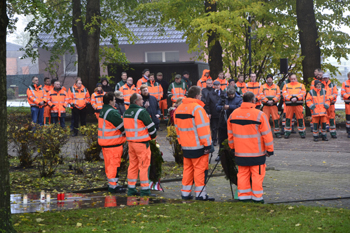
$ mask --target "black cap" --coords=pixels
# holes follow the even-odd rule
[[[146,72],[150,70],[148,69],[144,69],[142,73],[144,74]]]
[[[97,83],[96,86],[97,87],[101,86],[102,88],[102,84],[101,83]]]
[[[272,74],[268,74],[266,78],[266,80],[271,77],[273,80],[273,75]]]
[[[235,80],[233,79],[231,79],[227,82],[229,83],[233,81],[235,82]]]
[[[314,86],[316,87],[317,84],[322,83],[321,81],[317,80],[315,80]]]
[[[188,71],[184,71],[183,74],[184,75],[188,74],[189,76],[189,72]]]

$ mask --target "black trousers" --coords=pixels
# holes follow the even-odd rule
[[[79,109],[75,107],[71,110],[73,111],[74,123],[74,133],[76,134],[78,133],[79,123],[79,118],[80,120],[80,125],[82,126],[86,125],[86,121],[87,109],[86,107],[82,109]]]
[[[219,118],[212,118],[210,119],[210,123],[211,133],[213,143],[215,141],[217,141],[218,137],[218,132]]]

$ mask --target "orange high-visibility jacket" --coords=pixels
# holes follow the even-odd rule
[[[158,100],[156,101],[160,101],[163,96],[163,90],[162,86],[157,82],[148,80],[150,81],[147,82],[148,90],[149,94],[153,96]]]
[[[210,72],[210,70],[206,69],[204,69],[202,75],[202,76],[197,82],[197,86],[201,87],[202,88],[206,88],[206,83],[207,79],[212,79],[209,74],[208,78],[206,75],[205,77],[205,74]]]
[[[228,85],[228,83],[226,79],[224,78],[222,79],[218,78],[213,82],[217,81],[221,82],[220,83],[221,90],[224,90]]]
[[[103,106],[100,112],[98,122],[98,144],[103,147],[116,147],[122,145],[126,140],[126,138],[124,132],[124,124],[120,114],[119,114],[118,110],[114,109],[112,106],[108,105],[103,105]]]
[[[46,99],[48,99],[48,95],[49,93],[53,88],[53,86],[49,85],[44,85],[43,87],[44,93],[44,97],[45,95]]]
[[[327,94],[327,95],[330,101],[330,104],[333,105],[335,104],[338,96],[338,90],[336,85],[334,84],[329,80],[328,81],[326,84],[326,89],[325,87]]]
[[[169,85],[168,92],[168,97],[170,97],[173,103],[175,103],[179,97],[185,97],[185,95],[187,91],[187,86],[185,82],[183,81],[182,80],[179,84],[175,82],[174,82]]]
[[[42,108],[45,105],[40,105],[39,107],[39,103],[43,101],[46,102],[47,102],[47,100],[45,96],[45,93],[41,85],[40,85],[33,84],[29,86],[27,90],[27,99],[30,106]]]
[[[124,102],[126,105],[130,105],[130,98],[132,94],[136,93],[137,90],[136,89],[135,85],[132,85],[130,88],[126,82],[126,84],[122,86],[119,90],[120,91],[123,93],[124,101]]]
[[[247,90],[245,91],[249,91],[253,93],[254,93],[256,100],[257,98],[256,105],[256,106],[261,105],[260,96],[259,94],[260,90],[260,83],[258,82],[248,82],[247,85]]]
[[[276,84],[272,84],[270,87],[266,82],[265,84],[261,86],[260,91],[260,98],[262,103],[265,104],[270,100],[273,100],[274,104],[272,105],[277,105],[280,99],[280,89]]]
[[[79,90],[75,83],[70,89],[69,87],[68,95],[71,106],[73,103],[75,107],[79,109],[82,109],[86,107],[86,104],[90,103],[90,95],[88,90],[82,85],[80,89]]]
[[[126,137],[127,141],[136,142],[146,142],[156,137],[157,133],[157,131],[155,127],[155,125],[146,109],[135,104],[131,104],[129,108],[125,111],[123,116],[125,132],[126,132]]]
[[[48,96],[48,105],[49,105],[51,109],[51,113],[58,113],[59,118],[60,117],[62,113],[66,113],[66,108],[69,102],[69,100],[67,92],[61,88],[59,89],[61,90],[57,91],[53,88],[49,91]]]
[[[327,115],[327,111],[325,111],[329,108],[330,104],[329,98],[328,98],[326,90],[322,88],[320,89],[315,88],[315,89],[309,91],[309,95],[307,95],[306,102],[307,105],[310,109],[313,117],[314,116],[325,116]]]
[[[136,87],[139,92],[141,85],[146,84],[148,83],[146,82],[150,79],[146,79],[144,75],[143,77],[138,80],[136,86]]]
[[[342,83],[341,93],[341,97],[342,96],[345,103],[346,104],[350,104],[350,98],[349,100],[350,94],[350,80],[346,80],[346,81]]]
[[[251,103],[243,102],[240,108],[233,111],[227,121],[228,139],[229,147],[235,151],[236,160],[238,165],[243,166],[248,166],[261,165],[265,163],[265,154],[273,155],[274,149],[273,138],[268,119],[265,113],[255,108],[255,104]]]
[[[174,113],[174,121],[178,139],[178,141],[182,148],[184,157],[189,158],[197,158],[204,155],[204,150],[210,149],[212,142],[210,128],[210,121],[208,116],[204,108],[204,104],[202,101],[195,99],[186,97],[183,100],[181,105],[177,107]]]
[[[283,92],[282,90],[284,101],[285,99],[285,104],[288,106],[292,106],[303,105],[304,100],[306,93],[305,86],[302,84],[298,82],[289,82],[291,83],[287,83],[283,88]],[[291,98],[294,98],[292,97],[297,97],[297,99],[296,103],[292,103]]]
[[[238,82],[237,81],[236,86],[241,89],[242,94],[246,93],[247,91],[247,86],[245,82],[242,83]]]
[[[102,109],[103,103],[103,96],[107,93],[102,90],[100,93],[99,93],[96,88],[95,91],[91,96],[91,104],[95,111],[98,112]]]

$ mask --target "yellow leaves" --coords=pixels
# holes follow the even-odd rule
[[[142,214],[140,213],[139,213],[135,216],[140,216]]]
[[[287,208],[290,210],[294,209],[294,207],[290,206]]]
[[[79,222],[75,225],[78,227],[82,227],[82,223],[79,223]]]
[[[43,220],[45,219],[38,218],[37,217],[36,222],[40,223],[39,222],[45,221]]]
[[[298,227],[301,226],[301,225],[302,224],[298,223],[294,226]]]

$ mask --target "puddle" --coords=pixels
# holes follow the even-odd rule
[[[97,208],[104,207],[122,207],[127,206],[146,205],[150,205],[164,203],[182,203],[182,200],[170,200],[153,198],[137,197],[132,197],[111,195],[103,196],[98,196],[90,194],[65,193],[65,200],[57,200],[56,194],[52,194],[53,198],[50,199],[50,202],[40,202],[40,193],[35,194],[27,194],[27,204],[23,204],[23,195],[19,194],[11,194],[11,214],[28,213],[54,211],[77,209]]]

